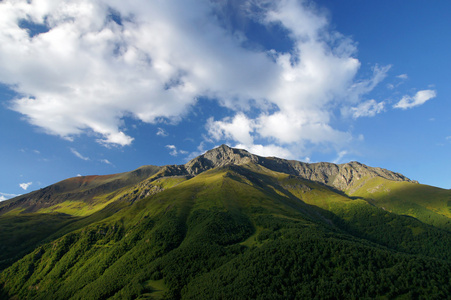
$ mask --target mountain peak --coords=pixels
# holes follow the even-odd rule
[[[245,164],[251,162],[259,162],[258,156],[252,154],[247,151],[242,149],[232,148],[224,144],[221,145],[221,146],[214,148],[195,158],[186,163],[185,167],[190,174],[198,174],[206,170],[217,167],[220,167],[233,164],[238,165]]]

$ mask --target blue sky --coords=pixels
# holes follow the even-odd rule
[[[341,163],[356,160],[371,166],[387,168],[429,185],[451,189],[451,81],[451,64],[449,56],[451,45],[451,2],[327,0],[309,1],[285,0],[211,1],[91,1],[11,1],[5,0],[0,3],[0,160],[1,167],[0,196],[2,200],[40,188],[72,176],[126,172],[143,165],[181,164],[205,151],[223,143],[265,156],[275,156],[309,162],[327,161]]]

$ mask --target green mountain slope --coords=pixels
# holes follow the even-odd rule
[[[398,214],[411,216],[425,223],[439,227],[447,230],[451,230],[451,190],[447,190],[431,186],[406,182],[399,182],[391,181],[381,178],[374,178],[352,192],[349,196],[359,197],[364,199],[373,205],[385,210]]]
[[[119,174],[100,176],[83,176],[67,179],[47,187],[0,203],[0,215],[8,214],[13,215],[20,213],[31,213],[38,212],[42,213],[57,212],[82,216],[91,214],[103,208],[107,205],[120,197],[128,187],[133,186],[142,181],[157,173],[161,170],[161,167],[151,166],[145,166],[133,171]]]
[[[261,158],[240,150],[221,146],[181,166],[156,167],[153,172],[129,184],[118,185],[118,190],[104,189],[95,196],[114,193],[115,197],[105,206],[84,215],[50,214],[39,209],[27,214],[18,212],[0,217],[0,240],[11,249],[17,249],[22,242],[2,232],[20,230],[18,237],[35,238],[20,250],[29,253],[20,259],[16,256],[4,257],[6,268],[0,274],[0,297],[8,299],[286,299],[313,298],[419,298],[446,298],[451,292],[451,231],[408,215],[408,203],[416,203],[429,210],[448,218],[442,211],[447,204],[447,193],[415,183],[399,174],[354,163],[341,165],[325,164],[311,165],[271,158]],[[419,192],[411,192],[412,186],[430,197],[423,200]],[[45,224],[40,232],[30,230],[40,223]],[[405,195],[400,187],[404,185],[409,187]],[[393,209],[388,206],[390,199],[394,200]],[[405,204],[407,210],[399,212],[403,207],[397,202]],[[73,188],[72,193],[84,192]],[[102,186],[103,182],[87,190]]]

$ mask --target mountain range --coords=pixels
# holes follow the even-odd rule
[[[421,184],[398,173],[353,162],[344,164],[310,163],[254,155],[246,151],[222,145],[182,165],[144,166],[130,172],[100,176],[84,176],[67,179],[44,188],[0,203],[0,298],[13,299],[279,299],[330,298],[446,298],[451,292],[451,191]]]

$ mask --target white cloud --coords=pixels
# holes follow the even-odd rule
[[[251,134],[255,130],[255,125],[253,121],[248,118],[242,113],[239,113],[233,118],[228,117],[221,121],[214,121],[213,118],[210,118],[207,123],[207,128],[209,133],[215,140],[230,139],[238,142],[245,145],[253,145],[253,138]]]
[[[156,134],[157,136],[161,136],[165,137],[169,135],[168,134],[164,129],[159,127]]]
[[[227,117],[220,121],[208,120],[207,127],[211,138],[217,141],[221,139],[233,140],[249,149],[254,146],[254,140],[262,138],[275,143],[278,147],[303,149],[305,145],[329,143],[337,147],[353,138],[348,132],[339,131],[331,126],[332,107],[336,105],[348,105],[348,103],[359,103],[362,95],[368,93],[385,78],[390,66],[375,66],[371,77],[367,79],[354,80],[361,63],[353,57],[355,46],[352,41],[334,32],[327,32],[327,18],[301,5],[295,1],[280,1],[272,4],[271,9],[264,12],[259,20],[266,26],[284,26],[293,41],[294,50],[290,53],[271,52],[277,68],[271,84],[262,84],[262,89],[272,109],[262,111],[259,116],[251,118],[242,113],[238,113],[233,117]],[[291,151],[285,155],[293,155]]]
[[[31,187],[32,183],[33,182],[29,182],[27,183],[20,183],[19,185],[23,190],[27,190],[30,185]]]
[[[177,156],[178,154],[178,153],[177,149],[175,145],[166,145],[165,147],[170,150],[170,153],[168,153],[172,156]]]
[[[0,191],[0,201],[1,201],[7,200],[18,196],[20,195],[15,194],[1,193]]]
[[[408,79],[408,75],[406,74],[401,74],[395,77],[397,77],[397,78],[405,80],[406,79]]]
[[[413,97],[409,96],[403,96],[401,100],[396,104],[393,106],[394,108],[407,109],[415,107],[423,104],[427,101],[436,97],[436,91],[434,90],[421,90],[416,93]]]
[[[383,102],[377,102],[373,99],[360,103],[358,106],[350,108],[353,118],[356,119],[360,117],[372,117],[381,112],[384,110],[385,103]]]
[[[264,52],[249,51],[241,47],[239,40],[220,26],[211,15],[212,6],[210,2],[187,1],[175,2],[169,1],[157,2],[137,1],[131,4],[120,1],[79,1],[75,2],[42,0],[28,3],[24,1],[3,1],[0,5],[0,43],[5,46],[0,49],[0,81],[10,85],[21,96],[13,101],[11,108],[25,115],[30,123],[45,129],[48,133],[71,139],[81,133],[92,131],[99,135],[98,141],[104,144],[129,145],[133,139],[124,132],[123,115],[130,115],[145,122],[155,123],[162,118],[177,120],[185,113],[188,106],[195,104],[199,95],[216,98],[225,105],[235,105],[249,106],[245,103],[253,97],[261,98],[260,82],[269,82],[271,71],[276,67]],[[30,37],[27,31],[19,26],[22,19],[48,26],[50,31]],[[110,6],[123,17],[119,25],[109,15],[111,11]]]
[[[381,67],[377,65],[373,67],[373,73],[371,78],[364,80],[357,81],[353,83],[347,92],[346,96],[353,103],[357,103],[361,101],[361,97],[366,94],[370,92],[380,83],[386,78],[388,73],[391,68],[391,65]]]
[[[348,153],[349,155],[349,152],[345,150],[341,150],[343,151],[340,151],[335,159],[334,159],[333,163],[338,164],[342,162],[343,157],[347,155]]]
[[[73,148],[70,148],[70,151],[77,157],[81,159],[86,161],[89,160],[89,157],[87,157],[83,156],[83,155]]]
[[[234,147],[244,149],[254,154],[265,157],[281,157],[290,159],[296,157],[287,149],[273,144],[267,145],[261,145],[259,144],[255,145],[255,144],[248,146],[240,144],[238,144]]]
[[[370,92],[387,76],[390,66],[375,66],[369,78],[357,77],[361,64],[356,57],[356,44],[350,39],[330,29],[327,17],[305,1],[285,0],[270,2],[262,0],[243,1],[237,6],[245,12],[244,16],[268,28],[279,28],[286,32],[293,46],[289,52],[246,46],[249,37],[238,29],[232,30],[222,23],[217,13],[226,2],[216,1],[129,1],[111,0],[53,1],[49,0],[31,1],[3,0],[0,5],[0,82],[7,84],[19,94],[12,102],[11,108],[23,114],[31,124],[41,127],[49,133],[71,140],[84,133],[94,133],[99,143],[106,145],[130,145],[134,139],[126,132],[125,116],[149,123],[168,121],[175,123],[183,118],[200,97],[214,99],[221,105],[231,109],[233,114],[220,120],[208,119],[207,131],[213,140],[229,140],[260,153],[282,153],[286,156],[298,155],[300,150],[310,145],[331,145],[336,148],[352,139],[351,133],[333,127],[334,111],[343,107],[355,106],[354,117],[370,116],[383,110],[382,103],[362,103],[362,96]],[[47,27],[48,31],[32,36],[28,30],[19,26],[24,19]],[[167,147],[172,155],[179,155],[183,150]],[[158,127],[157,136],[167,136],[166,130]],[[76,156],[85,160],[90,159],[71,149]],[[116,18],[110,17],[113,10]]]
[[[103,163],[110,165],[114,165],[107,159],[101,159],[100,161]]]
[[[182,155],[188,154],[188,152],[184,150],[178,150],[176,146],[174,145],[166,145],[165,147],[170,150],[170,153],[168,153],[172,156],[178,156],[180,154],[184,154]]]

